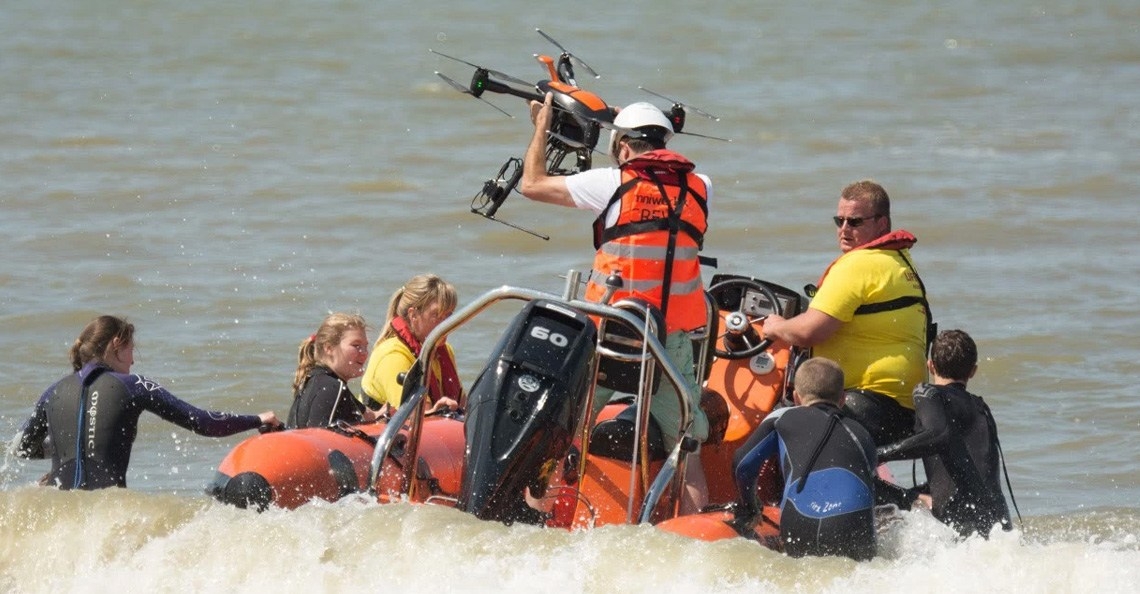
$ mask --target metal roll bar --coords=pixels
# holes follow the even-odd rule
[[[424,338],[420,355],[413,366],[423,370],[429,369],[430,358],[438,343],[453,331],[496,303],[506,300],[532,301],[541,299],[607,320],[615,320],[640,331],[647,323],[629,311],[612,306],[578,299],[576,294],[580,276],[572,269],[568,275],[564,295],[505,285],[488,291],[444,320]],[[678,453],[692,422],[691,402],[693,396],[682,374],[669,358],[654,327],[643,335],[644,345],[642,353],[620,353],[604,347],[597,348],[598,354],[624,361],[638,361],[658,365],[675,388],[680,407],[682,428],[678,436],[678,446],[646,495],[641,515],[645,516],[657,503],[666,490],[666,486],[671,485],[676,501],[683,483],[684,457]],[[424,400],[427,393],[428,373],[409,374],[408,378],[419,382],[408,399],[399,407],[377,440],[370,466],[370,491],[375,492],[385,459],[389,456],[397,436],[406,423],[411,422],[408,439],[409,457],[403,468],[403,484],[407,486],[409,497],[414,497],[416,471],[419,463],[416,453],[426,409]],[[637,428],[638,441],[647,442],[648,406],[643,406]],[[583,452],[588,449],[590,419],[583,420]],[[596,382],[591,382],[586,406],[592,411]],[[637,450],[641,455],[642,467],[647,466],[646,445],[639,443]],[[592,372],[596,375],[598,357],[594,358]],[[646,392],[646,387],[642,381],[639,392]],[[586,457],[583,455],[580,470],[584,469]]]

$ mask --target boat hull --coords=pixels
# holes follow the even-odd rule
[[[377,436],[387,427],[381,422],[342,428],[303,428],[257,435],[239,443],[221,462],[206,491],[219,501],[244,508],[266,509],[270,506],[293,509],[315,499],[335,501],[351,494],[369,491],[370,469]],[[454,419],[433,417],[425,420],[418,454],[420,465],[416,479],[422,488],[416,490],[422,497],[453,501],[459,492],[464,455],[463,422]],[[384,462],[384,469],[376,491],[383,500],[407,491],[400,470],[408,462],[402,448],[395,448]]]

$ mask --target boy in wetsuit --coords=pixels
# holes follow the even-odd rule
[[[761,509],[757,494],[757,481],[764,461],[778,456],[784,483],[781,507],[780,536],[785,554],[795,557],[810,555],[842,555],[858,560],[869,560],[875,554],[874,503],[875,450],[870,434],[857,422],[842,415],[844,377],[842,370],[833,360],[817,357],[805,361],[797,371],[793,395],[797,406],[773,411],[734,455],[735,480],[739,491],[735,525],[745,534],[749,533]]]
[[[977,370],[977,348],[971,337],[961,330],[949,330],[940,333],[933,343],[927,366],[933,382],[920,384],[914,390],[916,417],[915,434],[909,438],[878,448],[879,461],[886,461],[922,457],[928,483],[933,515],[965,536],[975,532],[987,538],[994,525],[1000,523],[1005,531],[1012,528],[1008,509],[1001,489],[999,471],[999,445],[995,420],[982,398],[967,391],[966,386]],[[906,507],[917,498],[921,488],[905,490],[895,486],[896,492],[883,494]]]

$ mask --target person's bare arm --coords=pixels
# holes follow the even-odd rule
[[[776,315],[770,315],[764,320],[763,328],[765,336],[778,338],[799,347],[810,347],[818,344],[831,337],[842,324],[841,321],[818,310],[808,308],[806,312],[789,319]]]
[[[535,125],[535,131],[525,155],[523,163],[523,172],[519,188],[520,193],[531,200],[571,207],[576,207],[567,187],[565,176],[552,176],[546,172],[545,149],[552,116],[552,95],[548,92],[543,103],[530,101],[531,118]]]

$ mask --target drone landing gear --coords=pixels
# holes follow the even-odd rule
[[[523,173],[522,160],[516,157],[511,157],[503,164],[495,178],[485,181],[481,190],[473,199],[471,205],[471,212],[548,241],[550,237],[495,217],[497,211],[510,194],[515,191]]]

